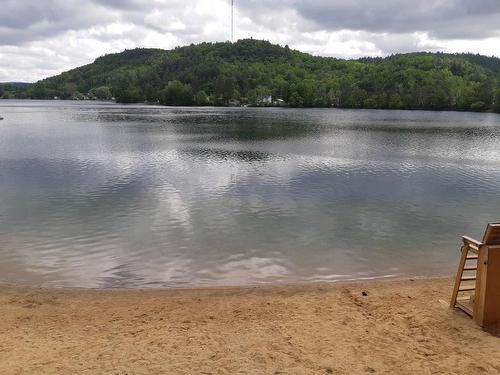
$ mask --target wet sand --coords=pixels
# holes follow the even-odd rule
[[[452,286],[452,279],[376,282],[346,285],[324,284],[178,290],[125,290],[41,289],[0,285],[0,374],[292,374],[354,374],[377,373],[408,374],[500,374],[500,338],[495,334],[484,332],[462,313],[446,308]]]

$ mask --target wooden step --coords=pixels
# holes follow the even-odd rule
[[[461,280],[464,281],[471,281],[476,280],[476,276],[462,276]]]
[[[474,240],[464,237],[464,247],[463,245],[458,271],[455,278],[455,284],[450,305],[452,307],[456,307],[461,309],[468,314],[472,316],[473,312],[473,295],[476,290],[477,276],[479,261],[479,254],[482,244],[481,244]],[[457,298],[459,295],[466,298]]]
[[[459,288],[459,292],[469,291],[473,291],[475,290],[475,286],[470,286],[472,287],[461,287]]]
[[[474,254],[478,254],[478,249],[477,249],[473,247],[469,247],[469,252],[470,252]]]

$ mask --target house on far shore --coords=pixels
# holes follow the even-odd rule
[[[261,104],[265,106],[272,105],[273,103],[272,97],[270,94],[269,96],[262,98],[261,103]]]
[[[253,104],[254,106],[271,107],[283,107],[287,106],[286,102],[282,99],[278,98],[274,100],[273,99],[271,95],[269,95],[259,99]]]

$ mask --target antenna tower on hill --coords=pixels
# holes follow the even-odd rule
[[[234,0],[231,0],[231,42],[234,42]]]

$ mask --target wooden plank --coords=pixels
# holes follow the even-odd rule
[[[472,317],[473,315],[473,307],[469,300],[458,300],[455,306],[459,308],[470,316]]]
[[[474,254],[478,254],[479,250],[479,247],[477,247],[474,245],[470,245],[470,249],[469,247],[470,252]]]
[[[469,243],[465,242],[463,247],[461,256],[456,276],[455,281],[454,289],[452,295],[451,301],[450,303],[450,307],[453,308],[455,307],[458,294],[460,290],[461,279],[463,275],[463,271],[467,258],[467,257],[469,250]]]
[[[471,291],[475,291],[476,287],[475,289],[475,286],[470,286],[472,287],[461,287],[459,288],[459,292]]]
[[[483,243],[489,245],[500,245],[500,223],[490,223],[488,225],[483,238]]]
[[[483,243],[480,242],[472,238],[467,236],[464,236],[462,237],[464,244],[473,245],[476,247],[480,247]]]
[[[478,263],[478,267],[476,284],[477,288],[476,292],[474,310],[474,314],[473,318],[475,322],[481,326],[483,326],[484,322],[484,315],[486,287],[486,282],[488,278],[489,274],[488,270],[486,266],[488,255],[488,249],[489,248],[485,247],[479,256]]]
[[[476,276],[462,276],[461,281],[472,281],[476,280]]]
[[[488,246],[484,252],[484,256],[481,256],[479,262],[479,266],[484,269],[484,278],[482,278],[481,287],[482,298],[481,303],[481,309],[478,311],[479,315],[476,321],[480,323],[480,325],[484,327],[500,323],[500,246]]]

